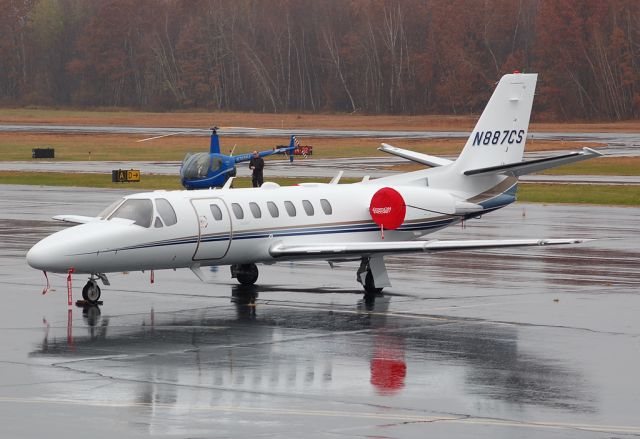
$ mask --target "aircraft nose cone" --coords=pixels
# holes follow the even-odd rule
[[[45,246],[42,241],[32,247],[28,252],[26,256],[27,263],[33,268],[47,271],[51,261],[51,257],[46,245]]]

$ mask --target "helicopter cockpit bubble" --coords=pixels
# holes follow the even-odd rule
[[[183,162],[181,172],[183,178],[189,180],[202,179],[207,177],[211,162],[212,162],[210,155],[207,153],[197,153],[195,154],[187,155]]]

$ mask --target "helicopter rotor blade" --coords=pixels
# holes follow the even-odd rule
[[[210,131],[209,130],[201,129],[190,129],[192,130],[181,131],[152,137],[139,140],[135,141],[138,142],[143,142],[167,137],[172,136],[190,133],[206,131]]]

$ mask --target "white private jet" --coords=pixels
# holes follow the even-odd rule
[[[581,243],[581,239],[526,239],[451,241],[427,240],[423,236],[469,218],[473,218],[503,207],[516,201],[517,176],[602,155],[589,148],[556,157],[522,161],[537,77],[537,74],[508,74],[502,77],[459,157],[452,161],[383,144],[381,150],[430,167],[426,169],[352,184],[338,184],[339,174],[331,183],[305,183],[286,188],[267,181],[261,188],[231,189],[231,180],[221,189],[193,191],[158,191],[127,196],[115,202],[96,217],[64,215],[53,218],[79,224],[50,235],[33,246],[26,256],[31,267],[48,272],[89,274],[90,278],[83,290],[84,299],[95,304],[101,293],[97,278],[109,286],[105,272],[189,268],[204,281],[200,266],[231,265],[231,276],[243,284],[252,286],[258,279],[257,263],[270,264],[281,261],[308,259],[334,261],[361,260],[356,278],[371,295],[390,285],[383,256],[402,253]]]

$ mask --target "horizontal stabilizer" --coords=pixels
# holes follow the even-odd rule
[[[382,146],[378,150],[422,164],[433,167],[437,167],[446,165],[452,163],[452,161],[447,159],[437,157],[408,150],[395,147],[382,142]]]
[[[466,250],[513,247],[576,244],[591,240],[587,239],[514,239],[512,240],[477,240],[455,241],[438,241],[440,240],[397,242],[368,242],[336,243],[301,245],[289,245],[282,243],[275,244],[268,250],[274,258],[283,257],[307,257],[332,259],[347,256],[358,256],[387,255],[404,253]]]
[[[528,174],[551,168],[592,158],[604,155],[603,154],[590,148],[584,147],[582,151],[567,154],[559,156],[532,160],[509,164],[470,170],[465,171],[464,174],[470,176],[475,175],[498,174],[507,174],[517,176]]]
[[[97,219],[96,217],[92,217],[76,215],[58,215],[51,218],[58,221],[71,223],[76,224],[82,224],[87,223],[93,221]]]

